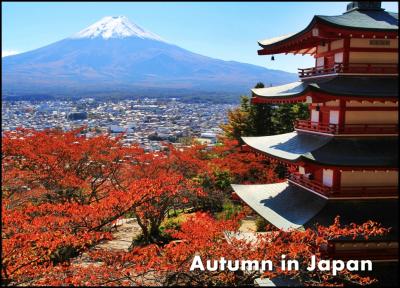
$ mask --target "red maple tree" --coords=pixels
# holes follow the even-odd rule
[[[83,137],[80,130],[65,132],[54,130],[39,131],[21,129],[11,132],[5,132],[2,139],[2,278],[6,284],[19,285],[151,285],[155,284],[234,285],[252,283],[255,277],[262,276],[259,272],[249,273],[221,271],[209,272],[188,271],[194,255],[200,255],[205,259],[215,259],[220,257],[240,259],[275,259],[285,254],[305,260],[312,253],[318,256],[320,244],[336,237],[349,235],[366,236],[384,234],[386,230],[371,222],[360,226],[342,227],[337,220],[331,227],[321,227],[303,232],[296,231],[289,233],[278,231],[264,234],[256,245],[235,238],[228,241],[226,231],[236,232],[240,216],[227,220],[217,220],[208,212],[198,212],[176,229],[168,231],[174,241],[162,241],[159,227],[171,208],[189,208],[210,210],[221,199],[230,195],[229,183],[269,183],[277,180],[273,165],[268,165],[262,156],[242,150],[235,141],[227,140],[210,150],[201,145],[194,145],[181,150],[169,146],[166,151],[155,153],[145,153],[139,146],[123,147],[118,138],[112,139],[105,135],[89,138]],[[134,214],[142,230],[143,237],[142,245],[135,246],[130,252],[117,252],[92,249],[97,243],[112,238],[110,230],[116,220],[129,214]],[[373,280],[344,271],[335,277],[329,273],[313,274],[298,271],[289,276],[300,278],[305,284],[322,283],[339,284],[345,282],[365,284]],[[94,264],[76,265],[72,260],[84,251]],[[273,271],[263,276],[273,277],[286,272]]]

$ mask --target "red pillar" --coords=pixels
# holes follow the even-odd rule
[[[343,61],[344,71],[342,72],[347,72],[346,70],[348,69],[349,63],[350,44],[350,38],[344,38],[343,55]]]
[[[332,187],[334,191],[340,190],[341,184],[340,185],[341,179],[341,173],[339,169],[338,168],[334,168],[333,171],[334,171],[333,174],[333,185]]]
[[[346,105],[346,101],[342,99],[340,99],[339,102],[339,117],[338,132],[342,132],[340,131],[344,130],[345,121]]]

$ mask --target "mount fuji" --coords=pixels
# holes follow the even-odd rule
[[[124,16],[116,16],[114,17],[108,16],[103,18],[99,21],[75,34],[71,38],[75,39],[84,38],[96,38],[100,37],[104,39],[117,38],[136,37],[144,39],[146,38],[148,39],[166,42],[161,37],[149,31],[147,31],[142,28],[131,22]]]
[[[108,97],[130,97],[134,96],[153,97],[182,97],[189,95],[220,97],[230,96],[237,98],[240,93],[247,93],[258,82],[275,85],[297,80],[297,75],[277,70],[270,70],[259,66],[231,61],[224,61],[193,53],[168,42],[161,37],[136,25],[123,16],[106,17],[70,37],[41,48],[20,54],[2,58],[2,99],[28,99],[34,95],[46,95],[53,98]]]

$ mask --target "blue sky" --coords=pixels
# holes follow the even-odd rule
[[[275,61],[271,61],[269,56],[258,56],[256,51],[258,48],[257,41],[298,31],[305,28],[315,14],[326,15],[337,15],[344,12],[348,2],[217,2],[189,2],[185,3],[171,2],[41,2],[2,2],[2,54],[24,52],[38,48],[65,38],[87,27],[105,16],[115,16],[124,15],[138,25],[159,35],[163,38],[181,47],[200,54],[225,60],[231,60],[263,66],[268,68],[296,72],[298,67],[309,67],[313,65],[313,58],[309,56],[275,55]],[[397,2],[383,2],[382,7],[389,11],[398,12]]]

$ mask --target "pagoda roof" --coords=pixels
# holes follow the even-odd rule
[[[283,160],[294,162],[303,160],[310,161],[325,165],[332,166],[387,167],[398,167],[398,137],[357,137],[332,137],[309,133],[299,132],[295,132],[297,131],[278,135],[254,137],[242,137],[243,141],[249,146],[258,151]]]
[[[315,78],[314,80],[306,81],[299,81],[283,85],[273,87],[261,88],[256,88],[252,89],[253,97],[262,98],[262,100],[273,103],[275,101],[288,101],[292,100],[305,101],[306,95],[312,92],[318,92],[340,97],[373,98],[397,98],[399,94],[398,87],[398,79],[395,77],[378,77],[344,76],[334,76],[336,77],[322,78]]]
[[[232,184],[232,188],[240,198],[260,215],[273,225],[280,229],[287,230],[300,228],[318,213],[326,205],[326,200],[311,193],[304,192],[296,186],[290,185],[286,182],[283,183],[269,184],[242,185]]]
[[[352,223],[360,224],[372,220],[382,224],[383,227],[392,227],[392,231],[386,238],[391,238],[396,236],[398,227],[397,215],[398,211],[398,201],[390,200],[327,200],[313,193],[311,193],[295,185],[292,185],[287,182],[282,183],[255,185],[242,185],[232,184],[232,188],[243,201],[274,226],[285,231],[295,229],[313,228],[317,223],[325,226],[333,224],[335,217],[339,214],[341,225],[348,225]]]
[[[255,96],[261,97],[280,98],[278,99],[285,98],[291,98],[296,96],[300,96],[304,94],[308,88],[309,84],[306,83],[301,81],[297,81],[291,83],[282,85],[264,88],[254,88],[251,90],[254,97]]]
[[[387,12],[382,10],[368,10],[364,11],[356,10],[352,10],[340,15],[334,16],[330,16],[316,15],[320,20],[330,24],[345,28],[352,28],[366,30],[398,30],[398,13],[391,12]]]
[[[263,49],[258,51],[260,55],[264,55],[297,51],[296,53],[309,54],[314,54],[316,49],[307,49],[319,44],[324,39],[333,40],[343,38],[337,31],[347,31],[372,32],[381,33],[379,32],[396,33],[398,30],[398,13],[384,11],[384,9],[361,9],[359,8],[350,10],[340,15],[333,16],[315,15],[307,27],[299,32],[286,35],[258,41],[258,43]],[[313,34],[312,31],[315,28],[322,28],[321,33]],[[295,44],[296,48],[288,44]]]

